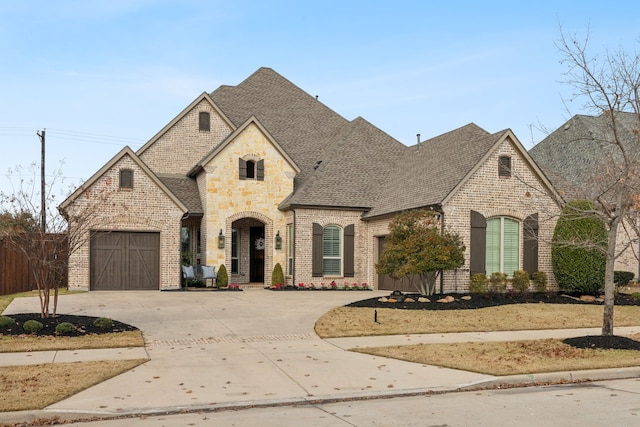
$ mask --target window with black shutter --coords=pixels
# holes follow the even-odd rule
[[[472,275],[478,273],[486,274],[486,267],[485,263],[486,257],[486,227],[487,229],[486,219],[483,215],[476,211],[472,210],[470,219],[471,224],[470,249],[470,274]]]
[[[538,231],[539,227],[538,222],[538,214],[536,213],[525,217],[523,233],[523,269],[530,274],[532,274],[538,271]]]

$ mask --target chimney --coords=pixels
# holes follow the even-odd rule
[[[417,139],[417,150],[415,151],[420,151],[421,147],[420,135],[419,133],[416,135]]]

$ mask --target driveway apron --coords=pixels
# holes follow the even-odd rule
[[[165,409],[173,410],[293,402],[433,390],[444,390],[488,380],[489,376],[349,352],[318,337],[313,330],[316,320],[331,308],[361,299],[384,295],[389,292],[333,291],[285,291],[275,292],[259,289],[250,289],[242,292],[95,292],[60,296],[58,313],[109,317],[136,326],[143,331],[150,361],[132,370],[50,406],[47,410],[100,414],[152,413]],[[7,314],[38,311],[37,298],[18,298],[5,310]]]

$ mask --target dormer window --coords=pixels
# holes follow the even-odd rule
[[[509,156],[499,156],[498,163],[498,176],[501,178],[510,178],[511,176],[511,157]]]
[[[253,180],[264,181],[264,160],[245,160],[241,158],[239,160],[239,180]]]
[[[131,169],[121,169],[119,175],[119,185],[120,189],[133,189],[133,170]]]
[[[209,112],[199,112],[199,131],[204,132],[209,132],[210,130],[210,116]]]

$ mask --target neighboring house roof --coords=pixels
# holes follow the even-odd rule
[[[575,115],[534,147],[529,152],[538,164],[542,166],[558,191],[570,198],[577,197],[583,198],[588,196],[585,190],[596,187],[606,188],[610,185],[603,181],[607,174],[603,172],[607,165],[607,159],[612,153],[613,134],[609,112],[597,116]],[[634,129],[639,129],[637,114],[618,112],[615,114],[616,124],[616,130],[623,144],[637,144],[638,136],[634,134]],[[632,148],[637,153],[638,147]],[[613,175],[610,179],[618,179]]]
[[[176,196],[149,168],[127,145],[99,170],[68,197],[59,205],[59,209],[64,212],[73,202],[77,198],[89,188],[109,170],[126,156],[130,157],[135,164],[178,206],[183,212],[187,212],[188,208]]]
[[[196,180],[185,176],[173,175],[158,175],[158,177],[171,192],[181,201],[191,214],[200,215],[204,213]]]

